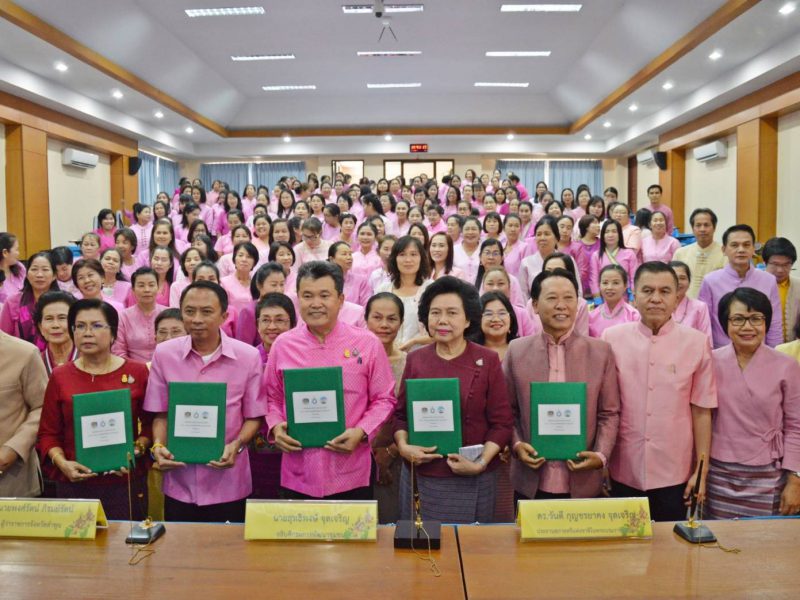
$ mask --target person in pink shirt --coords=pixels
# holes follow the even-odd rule
[[[545,216],[536,223],[533,237],[535,252],[530,251],[520,264],[518,280],[526,298],[530,296],[530,287],[534,278],[542,269],[544,260],[557,250],[557,246],[560,235],[556,220],[550,216]]]
[[[636,253],[627,247],[623,239],[623,233],[621,224],[617,220],[609,219],[603,225],[601,229],[599,252],[591,257],[589,267],[589,280],[592,294],[595,298],[599,298],[599,274],[603,267],[610,264],[616,264],[625,269],[628,274],[628,282],[633,281],[635,274],[640,263]]]
[[[81,236],[79,247],[81,258],[88,260],[99,260],[100,256],[101,237],[95,232],[87,232]]]
[[[391,193],[384,193],[379,196],[383,212],[383,216],[387,219],[391,232],[394,232],[397,221],[397,217],[395,211],[397,200]]]
[[[205,259],[199,249],[195,247],[191,247],[182,254],[180,260],[182,278],[172,283],[170,287],[169,306],[173,308],[179,308],[180,302],[180,297],[184,289],[192,282],[194,269]]]
[[[229,237],[232,245],[229,253],[222,254],[216,263],[220,271],[220,276],[224,278],[235,272],[234,255],[234,248],[240,244],[245,243],[251,243],[252,235],[249,228],[243,225],[240,225],[233,228]]]
[[[66,246],[58,246],[50,250],[50,254],[55,267],[56,281],[60,290],[73,295],[78,291],[72,280],[72,268],[74,257],[72,250]],[[0,303],[2,303],[2,293],[0,290]]]
[[[669,234],[666,225],[666,219],[664,213],[657,211],[651,214],[650,227],[652,234],[643,238],[641,250],[643,262],[656,260],[667,263],[671,261],[675,252],[680,246],[680,242]]]
[[[397,241],[396,237],[392,235],[387,235],[383,237],[378,245],[378,253],[381,259],[381,267],[376,269],[369,275],[368,284],[372,295],[377,289],[391,280],[390,274],[388,270],[388,262],[394,245]]]
[[[151,268],[143,267],[135,272],[132,277],[133,293],[137,302],[132,306],[125,309],[119,316],[119,322],[117,336],[112,346],[112,353],[123,358],[144,362],[149,362],[152,358],[156,346],[155,325],[156,316],[168,307],[156,303],[156,297],[158,290],[158,278],[155,272]]]
[[[143,248],[149,246],[150,238],[152,234],[153,223],[152,218],[152,208],[146,204],[136,203],[133,206],[133,218],[134,222],[130,225],[129,229],[134,233],[137,241],[136,247]]]
[[[504,254],[504,265],[507,271],[512,275],[518,277],[522,260],[525,258],[529,250],[528,245],[520,239],[521,228],[522,226],[520,217],[516,214],[507,214],[504,220],[503,229],[503,233],[505,237]]]
[[[461,193],[459,189],[454,187],[449,187],[446,192],[445,198],[443,204],[443,216],[447,217],[457,212],[457,208],[461,201]]]
[[[150,266],[150,262],[153,251],[158,247],[166,247],[171,255],[175,273],[180,269],[179,262],[180,254],[191,244],[176,241],[172,224],[168,219],[160,219],[154,225],[149,247],[137,248],[137,253],[140,266]]]
[[[207,260],[203,260],[196,266],[192,276],[192,282],[199,281],[206,281],[218,284],[220,283],[220,276],[219,271],[215,264]],[[221,328],[224,333],[230,337],[236,337],[236,326],[238,315],[236,310],[232,306],[228,305],[227,316],[223,322]],[[182,291],[179,297],[179,301],[183,293]]]
[[[380,256],[376,249],[377,232],[373,224],[365,222],[359,225],[356,236],[358,241],[358,249],[352,251],[352,267],[353,273],[360,276],[367,277],[376,269],[381,267],[382,263]]]
[[[577,307],[580,298],[576,277],[568,271],[558,269],[539,273],[532,283],[532,300],[543,327],[542,333],[512,342],[503,362],[503,368],[515,419],[512,441],[513,456],[511,478],[518,499],[592,498],[601,495],[603,478],[602,472],[613,452],[619,431],[620,399],[616,365],[613,352],[607,343],[581,335],[574,330]],[[583,382],[587,383],[585,423],[587,447],[573,459],[565,461],[548,460],[547,456],[540,455],[531,443],[530,419],[531,409],[530,384],[532,382]],[[532,356],[542,357],[540,361],[530,361]]]
[[[5,272],[5,281],[2,287],[0,287],[0,302],[9,297],[22,290],[26,277],[26,272],[25,265],[19,261],[19,243],[17,237],[11,233],[7,232],[0,232],[0,268]]]
[[[334,242],[339,240],[341,225],[339,219],[341,212],[338,205],[333,203],[328,203],[323,210],[323,228],[322,235],[323,239],[330,242]]]
[[[609,462],[612,495],[616,497],[648,497],[652,519],[658,521],[676,521],[685,518],[685,506],[698,476],[699,456],[709,457],[711,443],[712,409],[717,407],[717,390],[708,338],[700,332],[676,323],[671,318],[677,302],[677,278],[672,268],[662,262],[648,262],[639,267],[634,281],[635,305],[641,316],[641,322],[621,324],[606,330],[602,337],[614,350],[621,395],[621,421],[616,446]],[[708,463],[706,460],[698,497],[700,502],[705,500]]]
[[[360,247],[356,234],[356,229],[357,219],[355,215],[350,213],[340,213],[339,219],[340,227],[339,235],[337,239],[332,241],[345,241],[350,245],[352,250],[356,250]]]
[[[394,379],[388,359],[381,343],[373,333],[347,325],[338,319],[344,300],[342,271],[332,263],[313,261],[302,266],[298,274],[298,294],[302,324],[278,337],[271,347],[264,377],[268,407],[267,427],[278,448],[284,453],[281,468],[282,497],[289,499],[313,498],[363,500],[372,499],[370,480],[372,464],[369,442],[395,409]],[[323,366],[342,367],[346,429],[327,443],[324,448],[304,448],[293,438],[287,424],[283,379],[284,369]]]
[[[639,312],[627,303],[628,276],[626,271],[618,265],[607,265],[601,270],[599,283],[600,295],[603,302],[593,310],[589,312],[589,336],[596,338],[600,338],[606,329],[623,323],[636,322],[640,320]]]
[[[409,202],[405,200],[399,200],[395,207],[395,215],[396,219],[394,223],[393,234],[397,237],[401,237],[408,234],[411,224],[408,218],[408,216],[411,206]]]
[[[462,279],[474,285],[477,278],[478,270],[480,266],[480,246],[481,226],[479,220],[475,217],[469,217],[465,218],[462,230],[462,242],[454,246],[453,253],[453,261],[454,267],[458,268],[463,274]]]
[[[99,210],[97,218],[97,228],[95,232],[100,238],[100,252],[108,248],[112,248],[115,246],[114,237],[116,230],[116,218],[113,211],[107,208]]]
[[[245,500],[252,490],[252,484],[248,453],[242,452],[261,426],[267,408],[261,381],[262,367],[258,349],[229,337],[220,329],[227,316],[227,295],[222,287],[210,282],[196,281],[183,292],[181,312],[188,335],[156,345],[144,405],[145,410],[154,413],[152,456],[164,474],[165,516],[168,521],[201,522],[243,522],[245,513]],[[204,465],[186,464],[166,448],[167,434],[168,382],[226,382],[225,445],[221,457]]]
[[[668,264],[673,268],[678,278],[678,303],[672,317],[676,322],[693,328],[706,334],[712,340],[712,330],[708,307],[704,302],[691,298],[687,295],[691,282],[692,275],[688,265],[680,261],[672,261]]]
[[[430,235],[441,232],[446,233],[447,229],[446,221],[443,218],[444,211],[440,205],[436,204],[431,204],[426,210],[426,215],[428,223],[427,228]]]
[[[79,298],[95,299],[104,301],[110,305],[120,314],[124,311],[125,306],[125,302],[119,302],[110,297],[103,296],[102,290],[105,273],[101,264],[98,260],[92,259],[79,259],[73,266],[72,275],[73,281],[78,290]]]
[[[246,227],[244,224],[244,216],[242,212],[237,209],[233,209],[228,212],[226,216],[228,233],[219,237],[216,242],[214,248],[217,253],[221,256],[232,253],[234,245],[233,236],[234,231],[239,227]]]
[[[599,252],[600,241],[599,239],[601,226],[598,218],[591,214],[582,216],[578,223],[578,239],[572,242],[570,254],[575,258],[579,268],[580,276],[580,282],[582,286],[584,297],[591,297],[590,272],[591,257]]]
[[[663,191],[662,187],[656,183],[647,187],[647,194],[651,204],[647,207],[653,212],[660,212],[665,215],[667,235],[671,235],[675,225],[673,213],[670,207],[661,202]]]
[[[482,293],[495,292],[502,293],[506,298],[510,298],[511,294],[511,277],[502,266],[488,268],[484,275],[481,290]],[[524,306],[515,305],[509,301],[515,315],[518,335],[521,337],[534,334],[536,331],[533,320],[531,316]]]
[[[364,306],[372,294],[372,290],[365,275],[353,272],[353,254],[348,243],[339,241],[329,247],[328,260],[340,266],[343,272],[344,278],[344,294],[347,301]]]
[[[307,262],[316,261],[326,261],[328,250],[331,244],[327,241],[322,239],[322,225],[320,221],[312,216],[303,221],[301,229],[302,242],[298,244],[293,248],[296,256],[296,267],[298,268]]]
[[[465,275],[461,270],[454,266],[454,243],[451,237],[445,233],[438,233],[431,236],[428,246],[428,257],[431,270],[430,278],[433,280],[445,275],[451,275],[463,279]]]
[[[254,207],[257,201],[256,196],[257,196],[256,187],[252,184],[247,184],[244,189],[241,197],[242,211],[247,219],[253,214]]]
[[[504,262],[502,245],[498,240],[492,239],[488,239],[481,243],[480,258],[480,264],[476,280],[473,284],[479,288],[479,294],[483,294],[483,281],[486,270],[494,267],[503,266]],[[525,306],[525,297],[521,289],[517,278],[509,275],[510,287],[510,294],[508,297],[513,305],[521,307]]]
[[[110,248],[103,251],[100,261],[104,271],[104,280],[102,286],[102,294],[104,299],[110,299],[119,303],[124,304],[131,290],[131,284],[120,271],[121,263],[121,253],[115,248]]]
[[[116,250],[119,252],[121,259],[120,271],[126,280],[130,281],[130,278],[135,270],[140,267],[139,259],[136,255],[136,251],[138,242],[137,238],[132,230],[128,228],[122,228],[117,231],[115,236]]]
[[[622,238],[625,247],[633,251],[640,258],[642,243],[642,233],[641,229],[630,222],[629,208],[624,204],[618,202],[608,206],[608,214],[609,218],[619,222],[622,227]]]
[[[227,293],[230,306],[239,313],[251,303],[253,299],[251,292],[251,274],[258,261],[258,251],[252,243],[244,242],[235,245],[233,256],[235,271],[229,275],[221,277],[220,284]]]
[[[286,291],[286,277],[282,266],[275,262],[268,262],[258,268],[251,282],[251,295],[256,298],[240,311],[237,318],[236,333],[236,339],[257,347],[261,340],[259,334],[256,313],[257,305],[266,295],[276,293],[284,295]]]
[[[769,298],[763,292],[747,287],[740,287],[724,296],[719,303],[719,322],[725,324],[731,344],[713,351],[713,364],[719,388],[719,405],[714,414],[708,486],[708,517],[724,519],[781,515],[796,515],[800,510],[800,378],[800,366],[796,361],[765,345],[764,341],[772,319],[772,307]]]
[[[46,346],[44,339],[36,326],[34,317],[35,307],[38,300],[43,294],[49,291],[58,291],[52,257],[49,252],[38,252],[30,257],[28,269],[22,291],[14,293],[7,298],[0,311],[0,329],[9,335],[19,338],[35,345],[41,352]]]

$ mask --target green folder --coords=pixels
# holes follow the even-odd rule
[[[298,441],[305,448],[324,447],[326,443],[346,430],[342,367],[323,367],[318,368],[285,369],[283,373],[286,411],[289,436]]]
[[[168,389],[168,426],[167,447],[174,456],[176,461],[194,464],[203,464],[220,459],[224,451],[226,426],[227,384],[221,383],[170,382]]]
[[[547,382],[531,382],[530,387],[530,419],[531,445],[538,451],[538,456],[551,460],[560,460],[575,459],[577,453],[586,450],[586,382],[567,382],[563,383]]]
[[[409,444],[426,447],[437,446],[436,454],[458,453],[462,445],[462,439],[459,378],[432,378],[430,379],[411,379],[406,381],[406,405],[409,430]]]
[[[102,472],[121,469],[129,464],[128,455],[133,456],[133,432],[130,388],[116,390],[73,395],[73,420],[75,439],[76,461],[96,472]]]

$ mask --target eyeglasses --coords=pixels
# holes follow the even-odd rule
[[[321,234],[317,234],[309,235],[304,233],[303,232],[302,237],[304,240],[311,241],[319,239],[321,236]]]
[[[779,262],[771,260],[766,264],[775,269],[786,270],[790,270],[793,263],[788,261],[784,262]]]
[[[90,330],[96,334],[106,329],[110,329],[109,325],[101,323],[93,323],[89,324],[83,323],[79,323],[72,326],[72,331],[75,333],[79,333],[83,334]]]
[[[481,254],[486,257],[498,258],[502,256],[502,253],[498,251],[485,251]]]
[[[273,319],[267,318],[261,318],[258,324],[268,326],[273,325],[279,327],[283,327],[288,326],[290,322],[289,319],[283,318],[277,318]]]
[[[744,326],[747,321],[754,327],[759,327],[765,324],[766,320],[765,316],[761,314],[754,314],[747,317],[739,315],[729,317],[728,322],[736,328],[740,328]]]
[[[482,313],[482,317],[490,320],[496,317],[500,319],[504,319],[509,317],[510,313],[505,310],[500,310],[496,312],[492,311],[485,311]]]

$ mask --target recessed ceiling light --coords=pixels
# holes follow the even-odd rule
[[[577,12],[581,10],[582,6],[581,4],[503,4],[501,7],[501,12]]]
[[[231,61],[242,62],[256,61],[279,60],[287,60],[296,58],[294,54],[289,53],[285,54],[278,54],[256,55],[241,55],[231,56]]]
[[[525,88],[529,87],[529,82],[475,82],[474,85],[476,87],[500,87],[521,88]]]
[[[670,81],[666,81],[662,86],[662,89],[666,91],[670,90],[674,87],[674,83]]]
[[[423,4],[384,4],[384,13],[398,13],[419,12],[423,12],[424,8]],[[366,4],[364,5],[342,5],[342,11],[346,14],[372,14],[374,10],[373,5]]]
[[[609,121],[605,121],[603,124],[603,127],[606,128],[610,128],[612,125],[613,124]]]
[[[123,98],[124,94],[118,89],[113,89],[111,92],[112,97],[118,100]]]
[[[367,83],[367,87],[370,89],[376,89],[399,88],[416,88],[421,87],[422,83],[416,82],[414,83]]]
[[[392,141],[392,136],[390,134],[386,134],[384,137],[384,140],[388,142],[391,141]]]
[[[722,51],[718,49],[714,49],[709,55],[709,59],[713,61],[719,60],[723,55]]]
[[[158,119],[162,119],[164,117],[164,113],[162,111],[158,110],[157,109],[154,113],[154,117]]]
[[[592,135],[588,133],[584,135],[584,140],[588,141],[592,139]]]
[[[792,13],[796,10],[796,2],[787,2],[779,9],[779,13],[784,16],[788,15]]]
[[[263,6],[257,6],[253,7],[235,7],[213,8],[190,9],[186,9],[185,12],[188,17],[203,17],[226,16],[246,16],[261,15],[265,14],[265,10]]]
[[[289,135],[285,135],[283,138],[283,140],[286,144],[287,143],[291,142],[291,138]]]
[[[636,112],[638,109],[639,108],[637,104],[633,103],[628,108],[628,110],[632,112]]]
[[[187,134],[191,134],[195,131],[194,130],[192,126],[189,126],[185,127],[185,131]]]
[[[551,51],[487,51],[485,54],[486,57],[548,57],[551,55]]]
[[[69,69],[68,65],[63,62],[59,61],[54,64],[54,68],[58,71],[61,72],[65,72]]]
[[[512,133],[508,133],[506,137],[506,138],[508,141],[512,141],[515,137],[516,136]]]
[[[284,91],[307,90],[316,90],[316,85],[273,85],[269,86],[262,86],[262,90],[267,91]]]
[[[414,56],[422,55],[422,51],[401,51],[358,51],[356,56],[363,57],[391,57]]]

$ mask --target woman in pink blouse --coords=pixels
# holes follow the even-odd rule
[[[658,261],[669,263],[672,259],[675,252],[680,246],[680,242],[675,238],[668,234],[666,227],[666,219],[665,214],[659,211],[652,212],[650,223],[650,227],[652,235],[643,237],[642,242],[641,250],[643,262]]]
[[[235,271],[230,275],[221,278],[220,284],[228,294],[229,304],[239,313],[252,302],[253,298],[250,290],[251,273],[258,261],[258,251],[251,242],[244,242],[236,245],[233,254]]]
[[[5,281],[0,288],[0,302],[22,290],[26,276],[26,270],[24,264],[19,261],[19,243],[17,237],[11,233],[5,232],[0,232],[0,268],[5,272]]]
[[[135,235],[137,242],[136,246],[141,248],[148,247],[153,228],[152,213],[151,207],[140,203],[133,204],[133,218],[134,222],[131,224],[130,229]]]
[[[116,248],[109,248],[103,251],[100,261],[104,271],[104,280],[102,286],[103,299],[111,299],[123,305],[131,289],[131,285],[120,271],[122,259],[121,254]]]
[[[623,240],[622,226],[619,222],[612,219],[605,222],[601,229],[599,252],[590,259],[589,277],[592,295],[596,298],[600,298],[599,277],[602,268],[610,264],[618,265],[625,269],[628,276],[628,282],[632,282],[636,271],[640,263],[635,252],[627,248]]]
[[[376,269],[381,267],[381,259],[376,250],[375,245],[377,234],[376,228],[371,223],[365,222],[358,226],[356,237],[359,245],[358,249],[353,251],[353,265],[352,269],[355,274],[367,277]]]
[[[589,333],[591,337],[599,338],[606,329],[619,324],[641,320],[639,312],[627,303],[628,276],[626,271],[618,265],[607,265],[600,271],[599,282],[600,296],[603,302],[589,313]]]
[[[673,268],[678,278],[678,303],[671,317],[677,322],[703,332],[712,340],[712,332],[708,305],[704,302],[688,297],[687,292],[691,283],[691,272],[688,265],[680,261],[672,261],[668,264]]]
[[[128,282],[132,274],[140,266],[139,261],[136,255],[136,250],[138,246],[138,241],[136,236],[132,230],[128,228],[122,228],[117,231],[115,235],[116,249],[119,253],[121,258],[120,271]]]
[[[718,407],[714,412],[707,491],[707,515],[713,518],[729,518],[780,515],[796,515],[800,510],[800,366],[791,358],[765,345],[764,340],[771,322],[772,307],[767,295],[752,288],[741,287],[723,296],[719,304],[719,321],[724,324],[732,344],[713,350],[713,363],[718,389]]]
[[[515,277],[518,276],[522,260],[524,259],[529,251],[529,247],[525,242],[520,239],[522,225],[520,217],[516,214],[507,214],[504,220],[503,232],[505,236],[506,240],[504,248],[504,266],[509,273]]]
[[[105,208],[99,211],[97,218],[97,228],[95,232],[100,238],[100,253],[108,248],[112,248],[115,246],[114,235],[116,231],[116,219],[112,210]]]
[[[345,300],[364,306],[372,295],[372,290],[369,285],[367,278],[361,274],[353,272],[352,268],[353,264],[353,255],[349,245],[345,242],[340,241],[332,244],[328,250],[328,260],[338,265],[342,270],[344,278],[344,290]]]
[[[117,356],[142,362],[151,362],[156,343],[155,332],[155,320],[159,313],[168,307],[156,303],[159,283],[157,274],[152,268],[143,267],[134,272],[132,279],[132,288],[135,299],[135,304],[124,310],[119,316],[119,323],[117,336],[112,347],[112,352]]]

